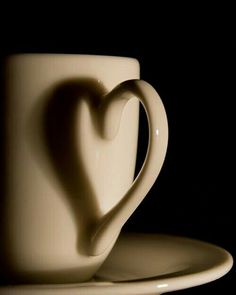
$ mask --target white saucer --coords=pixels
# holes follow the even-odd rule
[[[232,266],[233,260],[230,254],[222,248],[203,242],[185,238],[153,234],[122,234],[110,255],[97,274],[95,279],[91,282],[76,284],[50,285],[24,285],[18,286],[0,287],[0,295],[58,295],[132,295],[137,294],[141,295],[152,294],[158,294],[200,285],[214,280],[219,278],[226,274]]]

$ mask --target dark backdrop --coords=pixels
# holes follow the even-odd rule
[[[220,6],[217,13],[211,10],[204,14],[183,13],[184,17],[172,14],[160,21],[161,11],[155,10],[146,20],[141,17],[133,17],[124,10],[117,16],[110,14],[94,19],[88,10],[78,10],[78,15],[55,18],[56,10],[47,21],[43,12],[37,19],[33,13],[29,18],[10,16],[1,22],[1,58],[10,53],[28,52],[83,53],[128,56],[137,58],[141,65],[141,78],[151,83],[157,90],[162,98],[167,112],[169,124],[169,143],[166,159],[160,176],[148,195],[126,224],[123,231],[164,233],[185,236],[210,242],[226,248],[234,255],[236,252],[234,223],[235,219],[233,199],[235,192],[234,136],[235,66],[235,51],[236,47],[234,25],[232,20],[227,14],[223,20]],[[214,283],[174,293],[178,294],[213,294],[218,291],[226,293],[233,292],[234,269],[227,275]],[[145,153],[148,135],[145,115],[141,109],[139,150],[138,157],[138,168],[141,164]],[[92,23],[89,28],[86,18]]]

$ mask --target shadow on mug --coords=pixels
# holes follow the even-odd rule
[[[95,79],[85,79],[69,80],[57,85],[50,90],[48,95],[45,96],[44,100],[40,101],[41,106],[36,105],[31,117],[29,125],[31,129],[29,133],[33,153],[37,158],[39,155],[38,161],[41,166],[49,164],[51,166],[46,168],[45,173],[51,168],[56,179],[59,185],[63,190],[64,194],[74,216],[75,221],[85,225],[86,230],[101,215],[95,193],[91,184],[79,150],[78,139],[83,141],[83,136],[78,134],[78,123],[77,125],[78,110],[77,106],[81,100],[85,100],[89,105],[90,112],[96,108],[100,102],[105,90]],[[91,224],[91,216],[94,219]],[[46,161],[42,160],[46,157]]]

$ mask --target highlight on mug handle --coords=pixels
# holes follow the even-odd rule
[[[145,110],[147,116],[149,131],[149,141],[146,156],[142,167],[138,175],[130,188],[118,204],[105,215],[96,226],[91,236],[90,255],[98,255],[102,254],[118,235],[121,229],[124,224],[146,195],[154,183],[162,167],[166,153],[168,140],[168,125],[166,113],[161,99],[155,89],[148,83],[142,80],[128,80],[121,83],[105,96],[100,111],[100,115],[102,132],[102,136],[108,140],[114,138],[119,129],[120,119],[124,108],[126,104],[131,98],[136,97],[140,100]]]

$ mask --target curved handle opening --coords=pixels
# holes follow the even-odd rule
[[[100,255],[114,242],[124,224],[146,195],[154,183],[160,171],[163,164],[167,148],[168,136],[168,126],[166,114],[163,104],[159,96],[153,87],[143,80],[129,80],[120,84],[104,97],[104,102],[101,106],[103,116],[101,124],[102,128],[101,132],[104,138],[111,139],[115,137],[119,129],[120,118],[125,105],[131,98],[136,97],[140,100],[145,110],[147,116],[149,131],[149,138],[146,156],[142,167],[138,175],[130,188],[118,204],[104,216],[93,232],[91,238],[89,251],[90,255]]]

